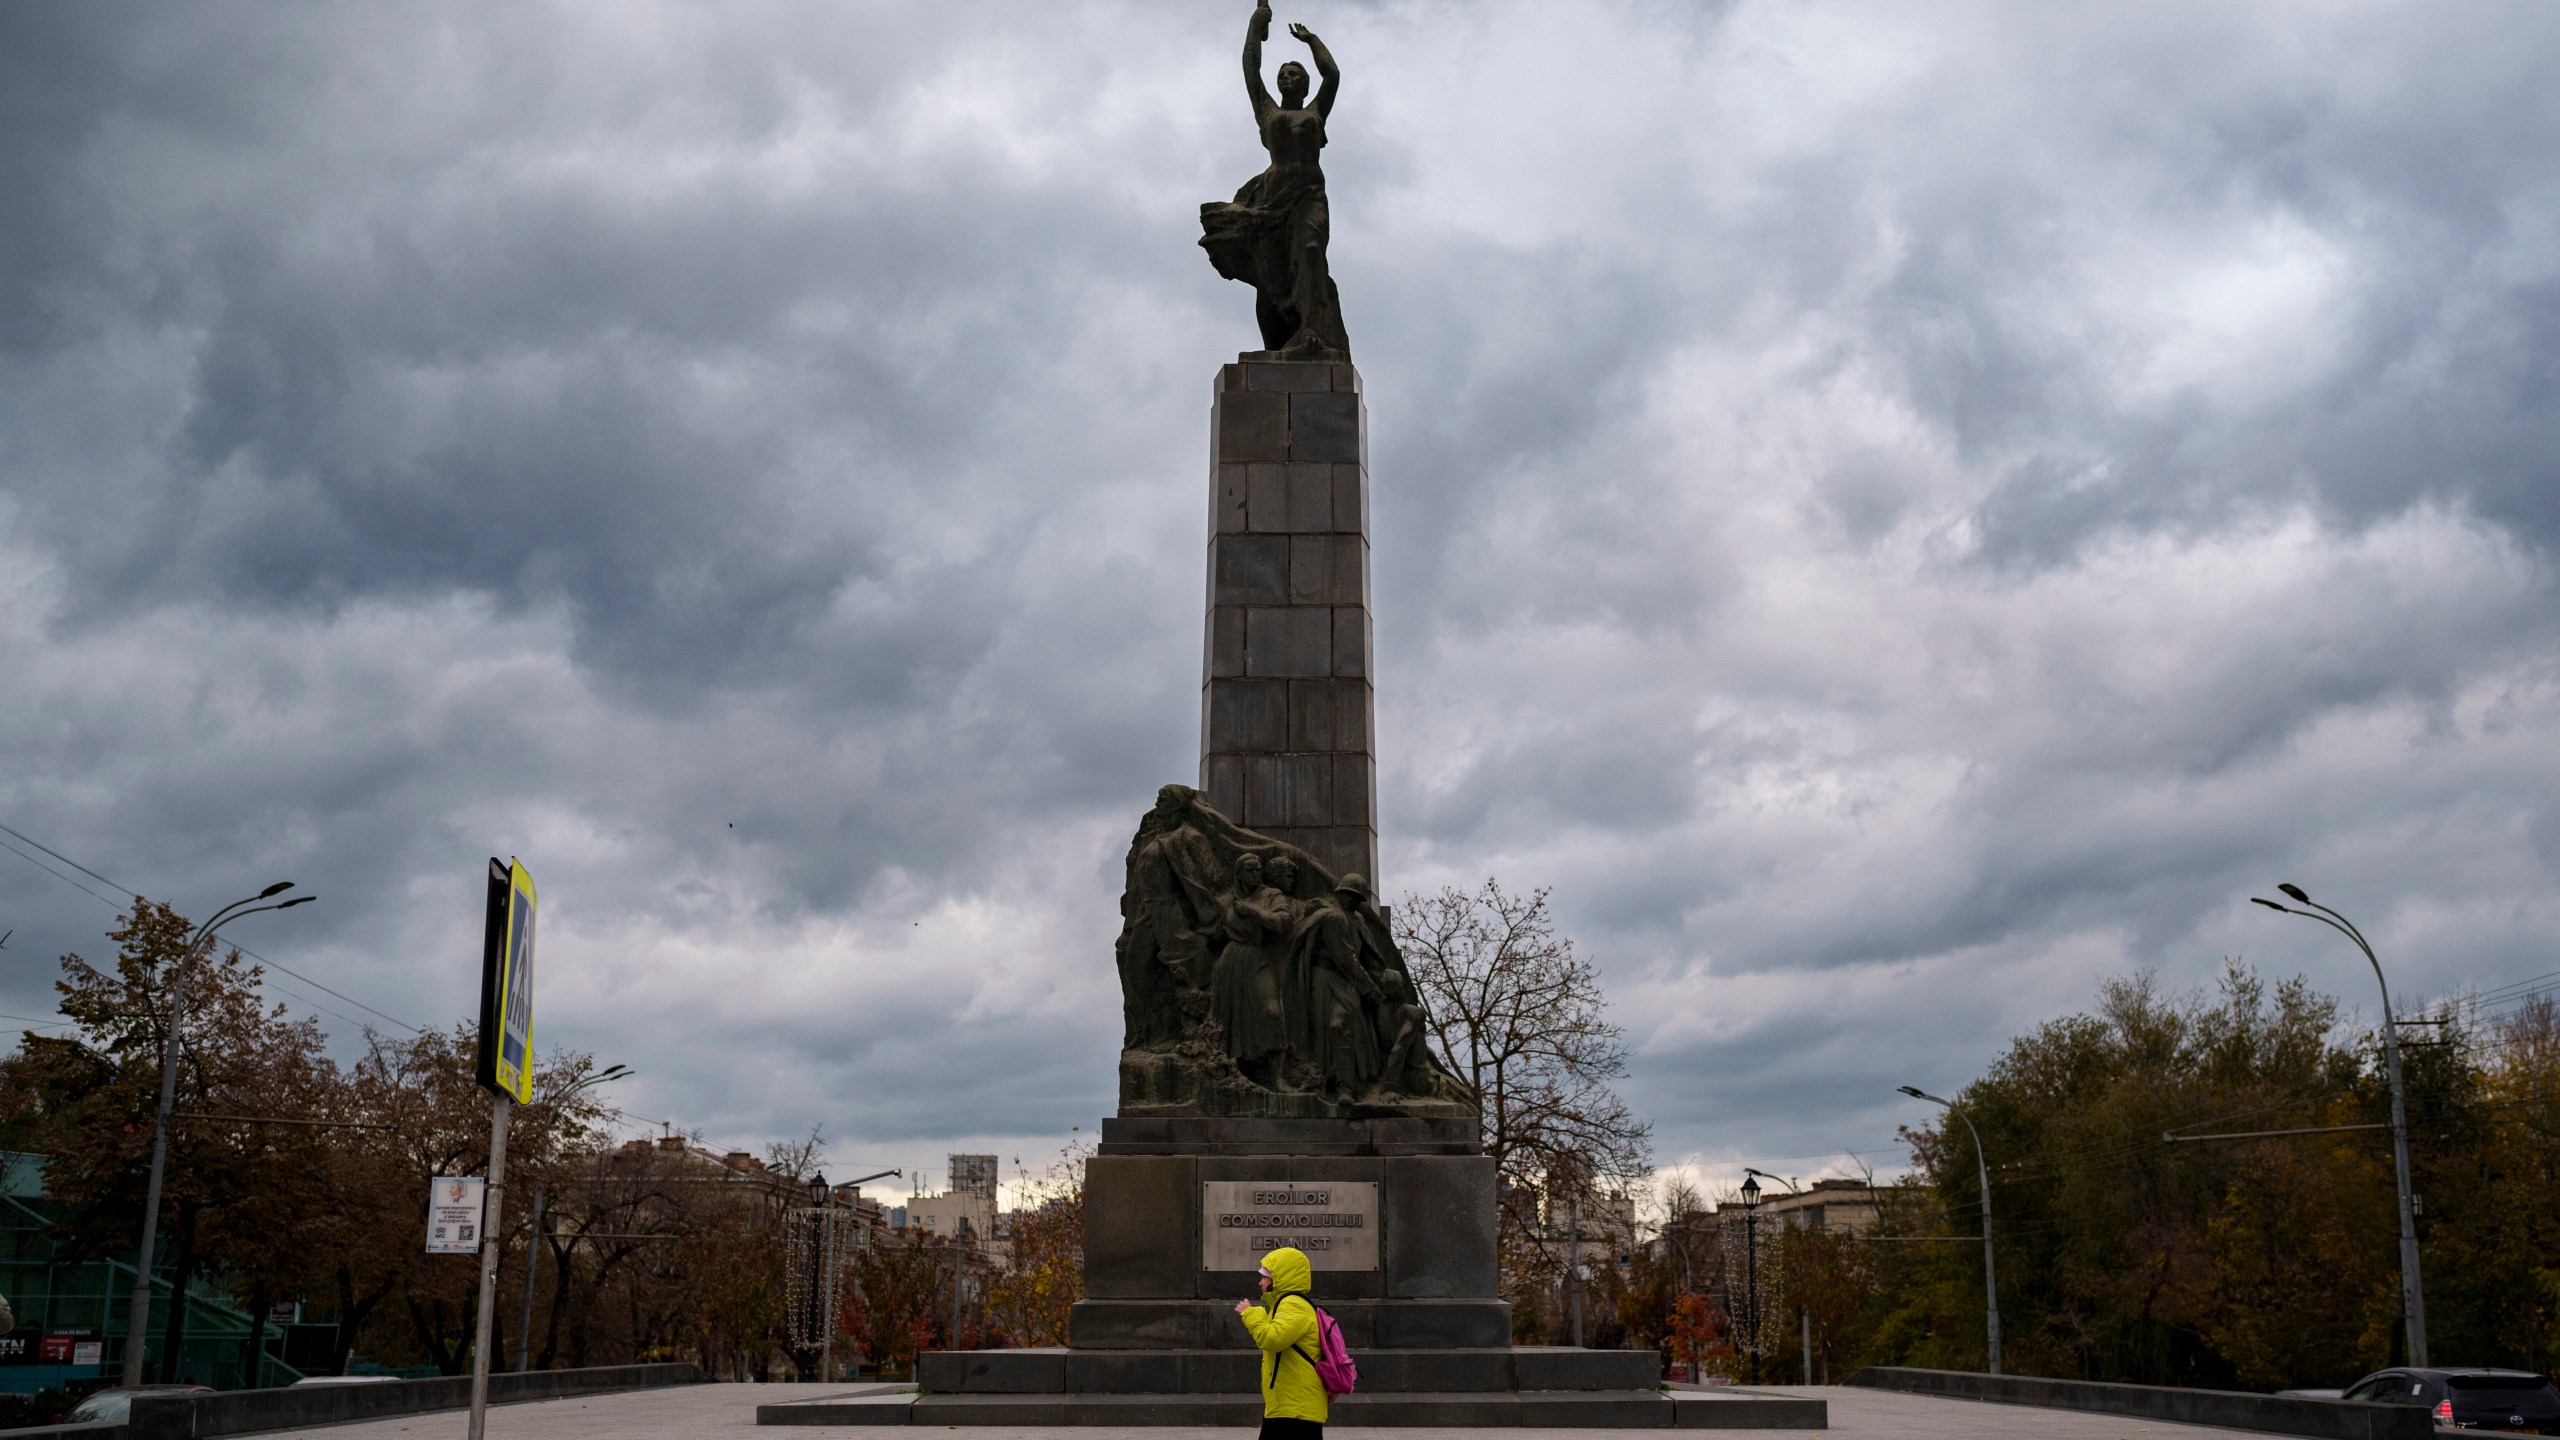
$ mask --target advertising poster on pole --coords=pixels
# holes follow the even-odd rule
[[[432,1179],[425,1251],[429,1254],[470,1255],[480,1253],[486,1179],[482,1177],[444,1177]]]
[[[478,1043],[478,1079],[483,1086],[523,1105],[531,1101],[534,1065],[531,1043],[537,898],[530,872],[520,862],[491,859],[485,920],[481,1019]]]

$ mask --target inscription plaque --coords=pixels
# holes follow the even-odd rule
[[[1203,1181],[1203,1269],[1213,1271],[1254,1271],[1266,1251],[1286,1246],[1304,1251],[1315,1271],[1359,1271],[1380,1269],[1378,1182],[1373,1181]]]

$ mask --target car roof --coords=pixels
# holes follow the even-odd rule
[[[2412,1368],[2403,1367],[2396,1372],[2433,1379],[2442,1379],[2452,1377],[2475,1377],[2527,1379],[2542,1383],[2545,1378],[2540,1372],[2493,1367]]]

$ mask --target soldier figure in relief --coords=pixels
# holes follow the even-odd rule
[[[1226,820],[1191,787],[1168,784],[1130,842],[1118,957],[1127,1011],[1122,1056],[1122,1114],[1317,1116],[1363,1114],[1456,1115],[1474,1112],[1475,1100],[1432,1053],[1428,1017],[1365,880],[1354,873],[1337,878],[1314,856]]]

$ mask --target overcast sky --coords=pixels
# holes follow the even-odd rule
[[[287,876],[324,902],[238,927],[249,946],[407,1024],[447,1024],[473,1011],[484,858],[524,855],[546,897],[538,1038],[637,1068],[619,1099],[729,1148],[824,1128],[831,1167],[941,1166],[945,1150],[996,1148],[1033,1169],[1114,1104],[1117,897],[1126,839],[1160,783],[1196,775],[1207,404],[1216,367],[1255,341],[1250,299],[1196,249],[1197,211],[1261,167],[1236,64],[1246,4],[226,4],[0,6],[0,822],[194,915]],[[2560,6],[2513,4],[1306,3],[1281,12],[1320,31],[1346,71],[1328,150],[1335,269],[1371,409],[1383,888],[1541,884],[1608,982],[1663,1161],[1808,1174],[1897,1161],[1898,1085],[1963,1086],[2016,1034],[2137,968],[2194,987],[2236,955],[2372,1005],[2370,978],[2335,936],[2245,904],[2290,878],[2363,921],[2410,999],[2560,971],[2560,87]],[[109,904],[0,855],[0,1007],[42,1018],[60,953],[108,954]],[[345,1049],[367,1012],[300,986]]]

